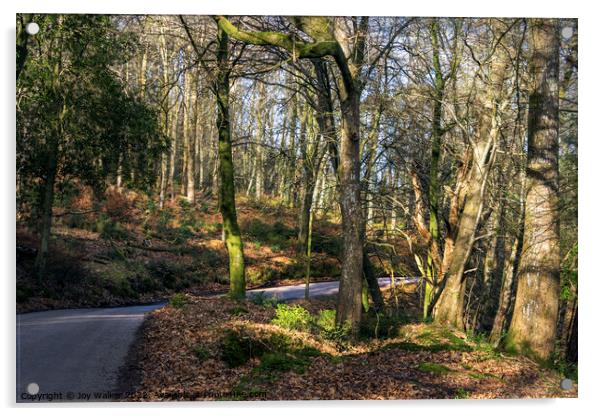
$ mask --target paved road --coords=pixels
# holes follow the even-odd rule
[[[266,296],[268,296],[283,300],[302,299],[305,295],[305,285],[298,285],[294,286],[285,286],[251,290],[247,291],[247,297],[257,296],[258,293],[262,293]],[[310,283],[310,297],[326,296],[338,293],[339,281],[330,281],[332,282]],[[413,283],[419,280],[416,278],[396,278],[396,284],[405,283]],[[391,283],[391,278],[378,278],[380,288],[389,286]]]
[[[87,400],[80,393],[90,394],[112,392],[116,386],[119,367],[124,363],[128,350],[134,339],[135,334],[144,318],[144,314],[164,305],[164,302],[150,305],[105,308],[59,310],[18,314],[16,323],[17,381],[17,401],[22,402],[57,400],[70,401],[70,394],[74,395],[73,400]],[[39,391],[35,397],[27,396],[27,386],[31,383],[36,383],[39,387]]]
[[[129,348],[146,313],[163,306],[164,302],[148,305],[108,308],[59,310],[18,314],[16,323],[17,345],[17,401],[24,402],[53,400],[58,401],[96,401],[103,400],[102,394],[116,390],[119,367],[124,363]],[[249,297],[261,291],[267,296],[286,300],[304,298],[304,285],[296,285],[252,290],[247,292]],[[312,297],[336,294],[338,290],[338,282],[311,283],[309,292]],[[29,395],[27,387],[31,383],[36,383],[39,387],[37,394]],[[390,285],[390,278],[378,279],[381,287]],[[403,279],[408,283],[415,280]]]

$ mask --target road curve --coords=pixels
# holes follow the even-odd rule
[[[283,300],[303,299],[305,295],[305,284],[299,285],[264,288],[251,290],[247,290],[247,297],[253,297],[260,293],[267,297],[267,296]],[[310,283],[310,297],[314,297],[334,295],[338,293],[339,281],[330,281],[326,282]],[[397,284],[406,284],[418,282],[419,278],[410,277],[398,278],[395,279]],[[388,287],[391,283],[391,278],[378,278],[380,288]]]
[[[133,341],[137,330],[143,321],[145,313],[161,307],[166,303],[156,303],[149,305],[103,308],[56,310],[18,314],[16,322],[16,386],[18,402],[54,401],[99,401],[108,393],[116,389],[119,367],[124,363],[129,348]],[[34,395],[29,394],[27,387],[31,383],[36,383],[40,390]],[[35,393],[35,389],[29,393]]]
[[[128,351],[143,320],[145,314],[165,305],[165,302],[146,305],[104,308],[58,310],[18,314],[16,321],[16,347],[17,377],[16,384],[17,402],[78,401],[98,401],[111,400],[116,397],[110,395],[117,387],[119,369],[125,361]],[[246,294],[250,297],[262,292],[264,295],[283,300],[304,298],[305,285],[297,285],[249,290]],[[310,284],[310,297],[333,295],[338,292],[338,281],[315,283]],[[379,279],[379,285],[383,287],[390,284],[390,278]],[[27,390],[31,382],[39,385],[39,391]],[[408,284],[416,279],[397,279]]]

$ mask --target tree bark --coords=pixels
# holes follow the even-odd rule
[[[558,23],[553,19],[534,19],[531,24],[532,56],[531,70],[534,78],[533,89],[529,97],[527,174],[524,241],[519,265],[517,292],[513,315],[506,340],[506,349],[526,354],[541,360],[549,359],[554,349],[559,300],[560,252],[558,198],[559,176],[558,172],[559,142],[558,90],[559,72],[559,44]]]
[[[51,233],[52,219],[52,213],[54,201],[54,191],[59,160],[59,156],[60,144],[63,139],[63,125],[65,116],[67,112],[67,107],[65,99],[60,90],[60,75],[62,67],[62,51],[59,47],[58,55],[58,59],[53,68],[52,77],[52,89],[55,96],[58,100],[57,105],[58,105],[55,124],[54,124],[47,145],[47,150],[41,212],[40,233],[40,244],[34,265],[35,274],[40,281],[45,277],[48,250]],[[62,18],[58,17],[58,28],[59,34],[62,29]]]
[[[475,235],[481,217],[484,201],[484,195],[490,170],[495,158],[495,148],[501,129],[500,122],[501,114],[508,102],[504,92],[504,83],[509,63],[509,57],[502,40],[504,27],[497,20],[494,24],[494,33],[501,37],[499,43],[495,45],[490,66],[485,100],[482,104],[483,110],[480,120],[476,140],[472,143],[471,166],[465,187],[466,191],[464,207],[459,222],[452,255],[450,260],[448,273],[444,279],[443,287],[434,309],[434,318],[438,323],[449,324],[458,328],[464,328],[464,300],[465,282],[464,275],[465,267],[474,245]]]
[[[217,101],[217,118],[219,165],[220,186],[219,190],[220,196],[219,206],[223,221],[223,228],[225,236],[225,241],[229,257],[230,297],[237,299],[245,298],[245,267],[242,238],[237,219],[235,200],[234,173],[232,154],[231,131],[229,109],[229,98],[230,82],[229,78],[228,35],[218,26],[217,40],[218,44],[216,56],[217,60],[216,79],[214,88]]]
[[[349,321],[356,330],[361,319],[362,309],[363,255],[364,216],[360,198],[360,172],[359,139],[360,122],[359,111],[359,94],[353,90],[348,92],[348,96],[341,103],[342,118],[341,123],[341,147],[339,173],[341,186],[340,193],[340,202],[342,219],[343,239],[342,267],[338,298],[336,319],[339,326]]]
[[[341,188],[340,195],[343,235],[342,272],[340,282],[336,319],[338,326],[349,321],[355,334],[359,325],[362,311],[362,294],[363,226],[364,222],[360,196],[360,167],[359,144],[360,123],[359,108],[361,89],[358,85],[357,77],[364,58],[365,32],[368,22],[366,18],[361,18],[360,27],[358,31],[358,42],[352,54],[347,58],[340,43],[342,39],[336,39],[334,32],[335,21],[332,17],[294,16],[289,19],[296,27],[309,35],[315,42],[306,42],[290,35],[279,32],[247,32],[238,29],[222,15],[215,18],[221,30],[240,41],[257,45],[272,45],[285,49],[295,58],[321,58],[327,56],[333,57],[340,72],[341,96],[341,145],[339,173]]]

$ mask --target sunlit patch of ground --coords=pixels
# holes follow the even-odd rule
[[[363,334],[355,344],[315,328],[320,311],[335,308],[335,298],[293,302],[311,313],[315,323],[304,329],[290,329],[274,318],[277,314],[274,304],[257,305],[249,301],[237,302],[227,299],[188,297],[187,303],[179,309],[170,306],[151,314],[141,341],[138,357],[143,375],[135,400],[300,400],[323,399],[389,399],[577,397],[577,388],[564,392],[559,388],[562,377],[552,370],[542,368],[528,359],[499,353],[486,343],[473,341],[460,332],[410,319],[395,321],[395,331],[377,338]],[[416,308],[415,294],[409,291],[399,294],[399,302]],[[228,364],[240,357],[236,354],[249,355],[233,366]]]

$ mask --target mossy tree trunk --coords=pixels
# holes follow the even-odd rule
[[[358,42],[349,58],[345,54],[340,42],[335,36],[335,20],[331,17],[309,17],[295,16],[290,18],[291,23],[298,29],[309,35],[314,41],[306,42],[288,34],[277,32],[249,32],[240,30],[223,16],[215,16],[221,30],[240,41],[251,44],[276,46],[286,50],[295,58],[309,58],[314,59],[332,55],[340,72],[341,139],[339,172],[340,184],[340,203],[342,215],[343,240],[342,269],[337,308],[336,324],[350,322],[355,331],[359,325],[362,311],[363,253],[363,228],[364,222],[360,196],[360,164],[359,145],[360,123],[359,109],[361,89],[357,78],[364,59],[365,33],[367,29],[367,18],[362,18],[358,30]]]
[[[558,160],[559,154],[559,99],[558,92],[559,70],[559,42],[558,23],[553,19],[534,19],[531,23],[531,42],[533,52],[531,66],[534,84],[529,97],[527,175],[523,246],[518,269],[518,283],[514,310],[505,345],[506,349],[526,354],[541,360],[549,359],[554,349],[559,301],[560,259],[559,214],[558,210],[559,186]]]
[[[237,219],[235,200],[234,173],[232,154],[231,132],[229,108],[230,73],[228,51],[228,34],[218,27],[217,42],[217,61],[216,78],[214,87],[217,103],[217,121],[220,189],[219,206],[223,221],[223,228],[225,236],[225,242],[229,257],[230,297],[237,299],[245,298],[245,266],[242,237]]]
[[[438,218],[440,190],[439,177],[439,164],[441,152],[441,142],[443,134],[442,123],[442,112],[445,84],[440,62],[438,37],[439,35],[439,25],[436,18],[431,25],[431,43],[433,50],[434,87],[432,100],[431,159],[429,175],[428,196],[428,208],[429,230],[430,238],[425,271],[427,276],[424,287],[423,310],[423,318],[428,318],[434,295],[434,289],[437,284],[439,270],[435,266],[433,257],[435,252],[438,257],[439,223]]]

